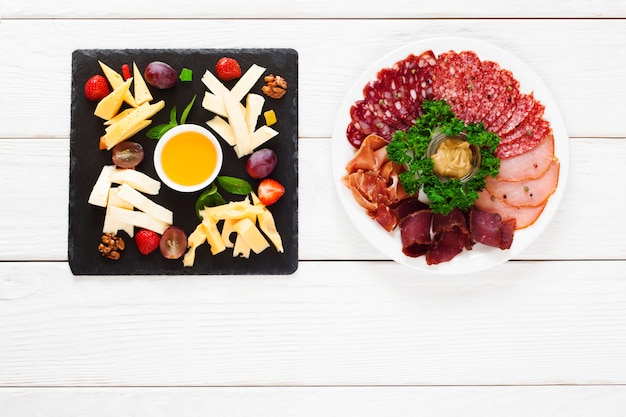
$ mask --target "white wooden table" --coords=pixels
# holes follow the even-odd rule
[[[440,1],[260,2],[248,0],[216,3],[191,1],[157,6],[146,0],[131,2],[14,1],[0,0],[0,416],[327,416],[415,416],[623,416],[626,411],[626,205],[624,162],[626,158],[626,1]],[[299,269],[291,276],[223,276],[75,277],[68,268],[67,251],[71,52],[80,48],[157,48],[287,47],[299,51]],[[565,196],[552,223],[531,247],[509,262],[482,273],[463,276],[436,276],[420,273],[387,259],[361,237],[336,200],[330,162],[331,136],[340,103],[354,81],[376,58],[410,42],[434,36],[462,36],[489,42],[518,56],[543,79],[558,103],[569,133],[571,167]]]

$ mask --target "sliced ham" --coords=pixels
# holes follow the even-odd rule
[[[541,176],[535,179],[515,181],[506,181],[494,179],[493,177],[487,177],[486,182],[486,188],[491,195],[508,204],[517,207],[538,206],[544,203],[555,191],[558,184],[560,165],[558,159],[553,159],[547,171]]]
[[[530,206],[524,207],[516,207],[503,202],[489,193],[486,189],[479,194],[479,198],[474,202],[474,206],[487,212],[499,214],[504,221],[511,219],[515,219],[516,223],[515,228],[517,230],[525,228],[533,224],[542,213],[548,201],[545,201],[539,205],[534,207]]]
[[[535,179],[543,175],[549,168],[555,156],[554,151],[554,136],[551,134],[545,137],[536,147],[527,152],[517,156],[508,158],[501,159],[499,172],[495,179],[506,181],[515,181]]]

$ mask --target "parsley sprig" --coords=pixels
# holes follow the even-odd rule
[[[421,189],[428,196],[433,212],[447,214],[456,208],[463,210],[469,209],[485,186],[485,178],[489,175],[495,177],[499,171],[500,161],[495,152],[500,140],[496,134],[486,131],[482,123],[471,123],[467,125],[454,114],[445,100],[428,100],[423,103],[424,114],[408,130],[395,132],[391,141],[387,146],[387,153],[390,160],[406,166],[407,170],[399,175],[400,182],[407,193],[413,195]],[[481,155],[481,164],[474,176],[466,182],[455,179],[441,180],[433,171],[434,162],[427,154],[427,148],[436,130],[450,136],[456,136],[464,132],[468,142],[478,147]]]

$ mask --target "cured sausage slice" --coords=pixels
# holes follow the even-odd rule
[[[495,155],[500,158],[507,158],[519,155],[529,151],[539,144],[548,134],[551,134],[551,127],[549,122],[544,119],[540,119],[534,126],[530,126],[524,131],[522,136],[515,140],[500,144],[497,149]]]
[[[495,79],[495,88],[493,100],[493,105],[490,111],[486,114],[482,120],[484,126],[487,130],[495,133],[494,127],[501,117],[508,119],[513,109],[513,104],[516,100],[519,93],[519,82],[509,70],[500,68]]]
[[[520,94],[508,119],[497,123],[493,128],[500,137],[512,131],[522,123],[531,112],[535,105],[536,101],[532,93],[530,94]]]
[[[482,79],[482,89],[479,91],[480,95],[480,105],[472,121],[475,123],[482,123],[485,117],[491,110],[496,100],[498,94],[499,88],[496,88],[500,68],[499,64],[492,61],[482,61],[481,65]]]

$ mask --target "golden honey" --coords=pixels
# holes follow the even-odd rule
[[[209,178],[216,168],[218,161],[217,151],[214,144],[206,137],[200,133],[193,131],[183,131],[170,139],[163,147],[161,157],[161,162],[163,171],[170,180],[180,185],[187,186],[192,186],[200,184]]]

